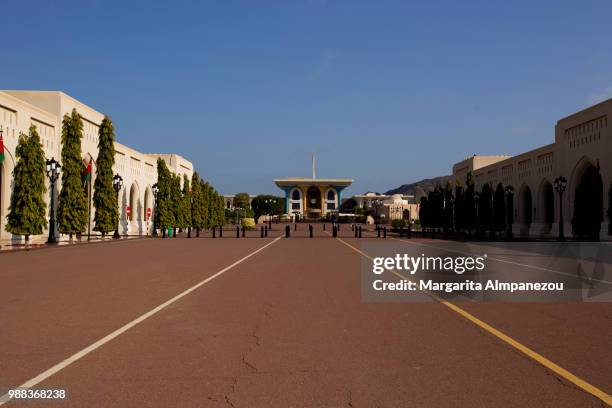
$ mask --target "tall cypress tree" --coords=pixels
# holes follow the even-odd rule
[[[188,232],[188,238],[192,237],[191,236],[192,219],[191,212],[191,202],[192,198],[190,186],[190,181],[187,175],[183,175],[183,185],[181,205],[181,210],[183,219],[183,223],[182,227],[187,228]]]
[[[217,208],[219,220],[219,225],[225,225],[226,221],[225,214],[225,207],[223,195],[217,194]]]
[[[492,231],[492,194],[490,185],[487,183],[485,183],[482,188],[479,204],[478,221],[482,232],[483,231]]]
[[[88,207],[87,198],[82,183],[83,162],[82,161],[81,144],[83,125],[80,115],[73,108],[72,115],[64,115],[62,131],[62,150],[61,154],[62,160],[62,187],[59,195],[57,213],[57,219],[60,233],[69,233],[70,235],[84,231],[87,225]]]
[[[211,219],[210,202],[210,188],[208,183],[201,179],[200,184],[201,182],[202,208],[202,214],[204,221],[204,228],[210,228],[212,225]]]
[[[93,203],[95,207],[94,225],[94,230],[101,232],[103,236],[107,233],[116,229],[119,215],[118,208],[117,194],[113,186],[113,166],[115,162],[115,155],[114,142],[115,138],[113,125],[110,117],[105,117],[102,122],[99,129],[98,146],[98,155],[96,163],[96,178],[94,184],[94,188]]]
[[[29,135],[20,135],[16,150],[17,162],[13,171],[14,187],[11,194],[9,212],[7,218],[6,230],[17,235],[24,235],[27,245],[30,235],[42,234],[46,221],[45,213],[46,205],[42,195],[46,192],[45,179],[45,159],[43,149],[36,128],[33,124],[29,130]]]
[[[171,178],[170,201],[172,210],[174,217],[174,222],[173,229],[174,233],[173,237],[176,237],[179,228],[183,227],[185,222],[184,217],[184,213],[182,209],[183,206],[182,201],[182,194],[180,182],[180,176],[175,174],[171,174]]]
[[[472,172],[468,172],[466,179],[466,185],[464,205],[464,215],[465,227],[468,231],[470,235],[473,228],[474,229],[476,225],[476,215],[475,192],[474,177]]]
[[[171,174],[162,158],[158,158],[157,163],[157,173],[158,177],[157,181],[158,189],[158,194],[156,206],[157,216],[157,221],[159,226],[162,230],[162,235],[165,239],[167,229],[174,226],[175,220],[172,206],[171,195],[171,189],[172,179]]]
[[[202,183],[198,173],[194,172],[192,176],[191,185],[192,192],[191,197],[192,197],[191,204],[191,222],[192,226],[196,229],[196,236],[199,237],[200,235],[200,230],[205,227],[205,219],[204,214],[205,210],[203,206],[204,202],[204,196],[202,188]]]
[[[465,223],[465,205],[464,192],[463,188],[459,179],[457,179],[455,186],[455,213],[454,220],[455,226],[454,226],[457,231],[461,231],[464,227]]]

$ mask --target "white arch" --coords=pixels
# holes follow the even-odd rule
[[[136,180],[131,183],[128,195],[128,206],[130,207],[131,211],[130,219],[128,221],[129,229],[129,233],[136,233],[141,235],[143,231],[142,227],[143,225],[143,211],[144,211],[141,198],[140,186]]]
[[[332,187],[329,187],[325,192],[325,197],[324,197],[326,205],[325,207],[326,211],[334,211],[339,210],[338,201],[338,193],[336,189]],[[333,199],[329,200],[329,194],[332,193],[333,195]]]
[[[303,208],[303,198],[301,189],[295,187],[290,191],[289,198],[289,214],[297,212],[302,215],[304,209]],[[297,193],[297,199],[294,198],[295,193]]]

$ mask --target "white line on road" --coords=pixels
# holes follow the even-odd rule
[[[33,378],[14,388],[27,389],[31,388],[85,356],[95,350],[147,319],[154,315],[168,306],[218,277],[281,239],[281,235],[272,241],[252,252],[216,273],[149,311],[137,318],[78,352]],[[0,406],[11,400],[8,393],[0,397]]]

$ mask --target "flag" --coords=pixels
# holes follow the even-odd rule
[[[0,162],[1,164],[4,160],[4,146],[2,132],[0,129]]]
[[[88,164],[85,159],[83,161],[84,169],[82,177],[83,179],[83,183],[84,185],[91,180],[92,160],[91,158]]]

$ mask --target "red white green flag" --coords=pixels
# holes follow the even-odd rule
[[[4,160],[4,150],[3,135],[1,129],[0,132],[0,162],[1,164]]]
[[[88,164],[84,158],[83,163],[84,167],[83,176],[83,181],[84,185],[91,180],[92,162],[93,158],[92,160],[91,158]]]

